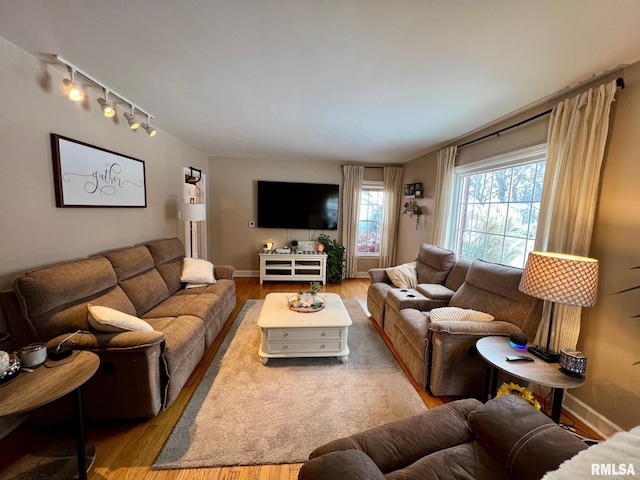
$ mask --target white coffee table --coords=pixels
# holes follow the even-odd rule
[[[310,313],[295,312],[288,307],[287,298],[296,294],[292,293],[268,293],[265,299],[257,324],[261,329],[261,342],[259,350],[259,355],[263,364],[267,364],[269,358],[314,357],[337,357],[344,362],[349,356],[348,339],[348,328],[352,322],[339,295],[333,293],[319,294],[327,299],[322,310]]]

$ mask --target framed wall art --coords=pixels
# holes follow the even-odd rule
[[[56,200],[56,207],[146,207],[146,186],[144,161],[120,154],[52,133],[51,140]]]

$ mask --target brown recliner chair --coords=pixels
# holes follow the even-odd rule
[[[474,399],[459,400],[430,410],[422,414],[379,426],[354,435],[333,441],[313,451],[299,473],[299,480],[394,480],[427,479],[450,480],[472,479],[501,480],[506,479],[539,480],[546,472],[557,469],[562,463],[588,446],[554,423],[549,418],[519,398],[508,395],[495,398],[484,404]]]
[[[523,269],[475,259],[469,268],[464,282],[449,300],[448,306],[485,312],[496,318],[491,322],[455,321],[431,322],[431,312],[408,308],[402,309],[396,317],[389,317],[384,327],[399,356],[417,382],[436,396],[463,396],[478,395],[482,393],[485,364],[475,348],[476,340],[489,335],[509,336],[513,332],[523,332],[529,339],[533,339],[542,315],[542,301],[525,294],[518,289]]]

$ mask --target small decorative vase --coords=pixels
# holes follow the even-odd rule
[[[317,251],[319,252],[323,252],[324,250],[324,245],[322,244],[318,244],[317,247]]]

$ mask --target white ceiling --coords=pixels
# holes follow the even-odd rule
[[[34,54],[58,54],[157,117],[154,125],[212,156],[403,163],[435,149],[444,143],[607,70],[640,60],[640,1],[634,0],[103,0],[0,0],[0,36]]]

